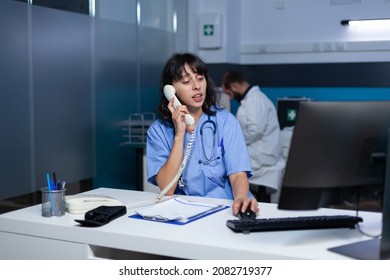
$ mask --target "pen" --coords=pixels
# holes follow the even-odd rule
[[[219,145],[221,148],[221,153],[223,157],[224,155],[224,148],[223,137],[220,142],[220,145]]]
[[[160,222],[166,222],[170,220],[166,218],[154,217],[147,216],[143,216],[144,219],[149,220]]]
[[[57,183],[56,174],[57,173],[53,172],[53,189],[58,190],[59,189],[59,185]]]
[[[53,190],[51,182],[49,173],[46,173],[46,177],[48,188],[49,197],[51,208],[51,210],[53,214],[53,216],[56,211],[55,212],[55,207],[52,196],[52,190]]]
[[[46,178],[48,190],[51,191],[52,189],[52,185],[50,180],[50,176],[49,173],[46,173]]]

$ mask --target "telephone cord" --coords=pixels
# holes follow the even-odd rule
[[[195,130],[191,132],[191,133],[189,141],[187,144],[186,150],[181,164],[179,169],[174,177],[170,182],[160,193],[157,197],[156,200],[157,204],[159,202],[161,202],[161,200],[166,194],[174,185],[180,178],[181,175],[187,163],[187,161],[190,155],[192,146],[194,141],[195,135]]]

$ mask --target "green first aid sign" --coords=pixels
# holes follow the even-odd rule
[[[214,34],[214,25],[212,24],[207,24],[203,25],[203,35],[206,36],[213,36]]]
[[[295,121],[297,114],[297,110],[295,109],[291,109],[287,110],[287,120],[290,121]]]

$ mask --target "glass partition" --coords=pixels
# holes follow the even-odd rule
[[[1,63],[0,90],[0,123],[1,127],[0,166],[0,200],[37,191],[46,185],[45,173],[55,171],[59,180],[65,180],[70,184],[87,180],[95,187],[101,186],[134,189],[139,185],[137,154],[140,147],[121,145],[123,132],[120,123],[133,113],[154,112],[158,103],[158,96],[160,73],[167,58],[174,52],[183,48],[184,35],[173,29],[174,24],[173,17],[184,20],[185,8],[181,1],[169,0],[161,2],[157,10],[151,1],[141,0],[118,0],[107,5],[107,1],[94,1],[94,16],[28,4],[32,1],[20,1],[2,0],[0,4],[0,59]],[[144,16],[144,21],[138,21],[140,15]],[[143,13],[137,13],[137,9],[141,9]]]
[[[0,6],[0,74],[0,128],[0,199],[17,195],[21,193],[28,193],[31,189],[31,184],[35,174],[32,170],[34,163],[34,148],[31,141],[34,132],[30,129],[33,125],[31,107],[30,80],[31,80],[29,68],[30,55],[28,50],[29,42],[29,14],[28,7],[23,3],[1,1]]]

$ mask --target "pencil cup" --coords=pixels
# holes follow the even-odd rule
[[[66,189],[54,190],[50,190],[47,188],[43,188],[41,189],[42,197],[42,216],[46,217],[59,216],[63,216],[65,213],[65,195]]]

